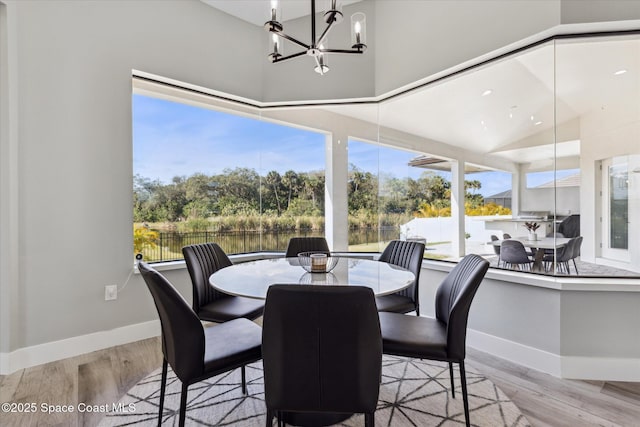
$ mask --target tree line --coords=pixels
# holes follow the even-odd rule
[[[273,170],[261,176],[255,169],[237,167],[224,169],[222,173],[211,175],[197,173],[188,177],[176,176],[167,184],[138,175],[134,176],[134,222],[174,222],[223,216],[245,215],[249,216],[263,214],[274,216],[324,216],[325,171],[297,172],[290,169],[282,174]],[[360,169],[351,163],[347,183],[349,215],[376,214],[404,214],[421,216],[421,212],[432,210],[442,212],[450,207],[450,182],[440,175],[430,171],[424,171],[419,178],[398,178],[388,174],[377,175]],[[480,181],[465,181],[467,205],[476,208],[483,205],[483,197],[475,192],[481,188]]]

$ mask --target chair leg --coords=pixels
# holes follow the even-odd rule
[[[572,259],[576,273],[576,274],[580,274],[578,272],[577,265],[575,259],[575,258]]]
[[[468,397],[467,393],[466,376],[464,365],[464,361],[460,361],[459,365],[461,380],[462,387],[463,401],[465,417],[466,427],[470,427],[469,412]]]
[[[247,394],[246,377],[246,373],[244,364],[241,368],[241,374],[242,388],[242,392],[245,396]]]
[[[449,362],[449,369],[451,385],[451,389],[452,397],[455,398],[455,390],[454,379],[453,366],[452,362]]]
[[[161,384],[160,397],[159,406],[158,427],[161,427],[163,414],[163,409],[165,394],[168,366],[168,361],[163,357]]]
[[[266,414],[266,427],[272,427],[273,425],[273,420],[274,414],[273,410],[269,409],[267,409]]]
[[[186,404],[187,398],[188,386],[187,382],[182,384],[181,399],[179,417],[179,427],[184,427],[186,418]]]
[[[365,413],[365,427],[374,427],[375,423],[374,414],[373,412],[371,413]]]

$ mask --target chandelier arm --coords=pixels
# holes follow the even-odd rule
[[[329,31],[332,27],[335,22],[335,19],[332,19],[330,23],[329,23],[316,43],[316,46],[320,46],[326,37]],[[335,12],[333,15],[335,16]]]
[[[317,47],[318,45],[316,42],[316,35],[315,31],[316,27],[315,6],[315,0],[311,0],[311,39],[310,37],[311,43],[311,47]]]
[[[344,49],[319,49],[319,51],[323,53],[334,54],[363,54],[365,50],[359,49],[348,50]]]
[[[297,53],[296,53],[286,56],[280,56],[272,60],[273,63],[280,62],[290,59],[305,55],[308,53],[306,51],[302,51]]]
[[[298,45],[308,50],[312,47],[282,32],[270,31],[278,36]]]

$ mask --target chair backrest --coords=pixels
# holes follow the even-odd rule
[[[510,239],[513,237],[508,233],[503,233],[503,239]]]
[[[200,376],[204,371],[204,362],[205,340],[203,326],[187,302],[164,276],[144,262],[139,262],[138,268],[154,300],[161,324],[162,336],[162,344],[164,356],[180,380],[184,382]]]
[[[380,256],[379,261],[385,262],[405,268],[410,271],[415,275],[415,280],[409,287],[395,293],[411,298],[417,306],[418,302],[418,296],[419,288],[418,286],[425,246],[422,242],[411,241],[391,240]]]
[[[496,255],[500,255],[500,246],[496,245],[492,245],[493,247],[494,252]],[[491,238],[492,242],[498,241],[500,239],[495,235],[491,235]]]
[[[215,243],[206,243],[194,245],[186,246],[181,249],[183,253],[192,283],[193,295],[193,310],[198,314],[200,307],[210,302],[225,297],[229,296],[217,290],[209,284],[209,276],[220,269],[230,266],[232,263],[220,246]]]
[[[357,286],[272,285],[268,290],[264,312],[262,348],[264,371],[265,397],[267,408],[278,410],[322,412],[374,412],[377,403],[381,373],[382,343],[378,313],[373,292],[370,288]]]
[[[328,254],[330,251],[326,239],[323,237],[295,237],[290,239],[285,256],[288,257],[295,257],[302,252],[323,252]]]
[[[559,232],[563,233],[564,236],[569,238],[578,237],[580,234],[580,214],[575,214],[567,217],[559,224],[558,229]]]
[[[489,262],[478,255],[471,254],[464,257],[447,276],[437,289],[435,300],[436,318],[447,325],[447,346],[448,356],[453,359],[462,360],[465,356],[466,330],[469,311],[473,298],[489,267]]]
[[[572,258],[576,258],[580,256],[581,254],[581,247],[583,240],[583,236],[578,236],[575,241],[573,249]]]
[[[578,238],[571,238],[566,244],[566,245],[558,250],[556,256],[556,262],[565,262],[569,261],[575,257],[574,253],[580,249],[576,247],[578,243]]]
[[[531,261],[525,249],[523,244],[519,241],[515,240],[504,240],[501,244],[501,260],[507,263],[513,264],[517,264],[530,263]]]

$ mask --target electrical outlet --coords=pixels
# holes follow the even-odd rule
[[[117,298],[117,285],[109,285],[105,286],[105,301],[114,300],[118,299]]]

